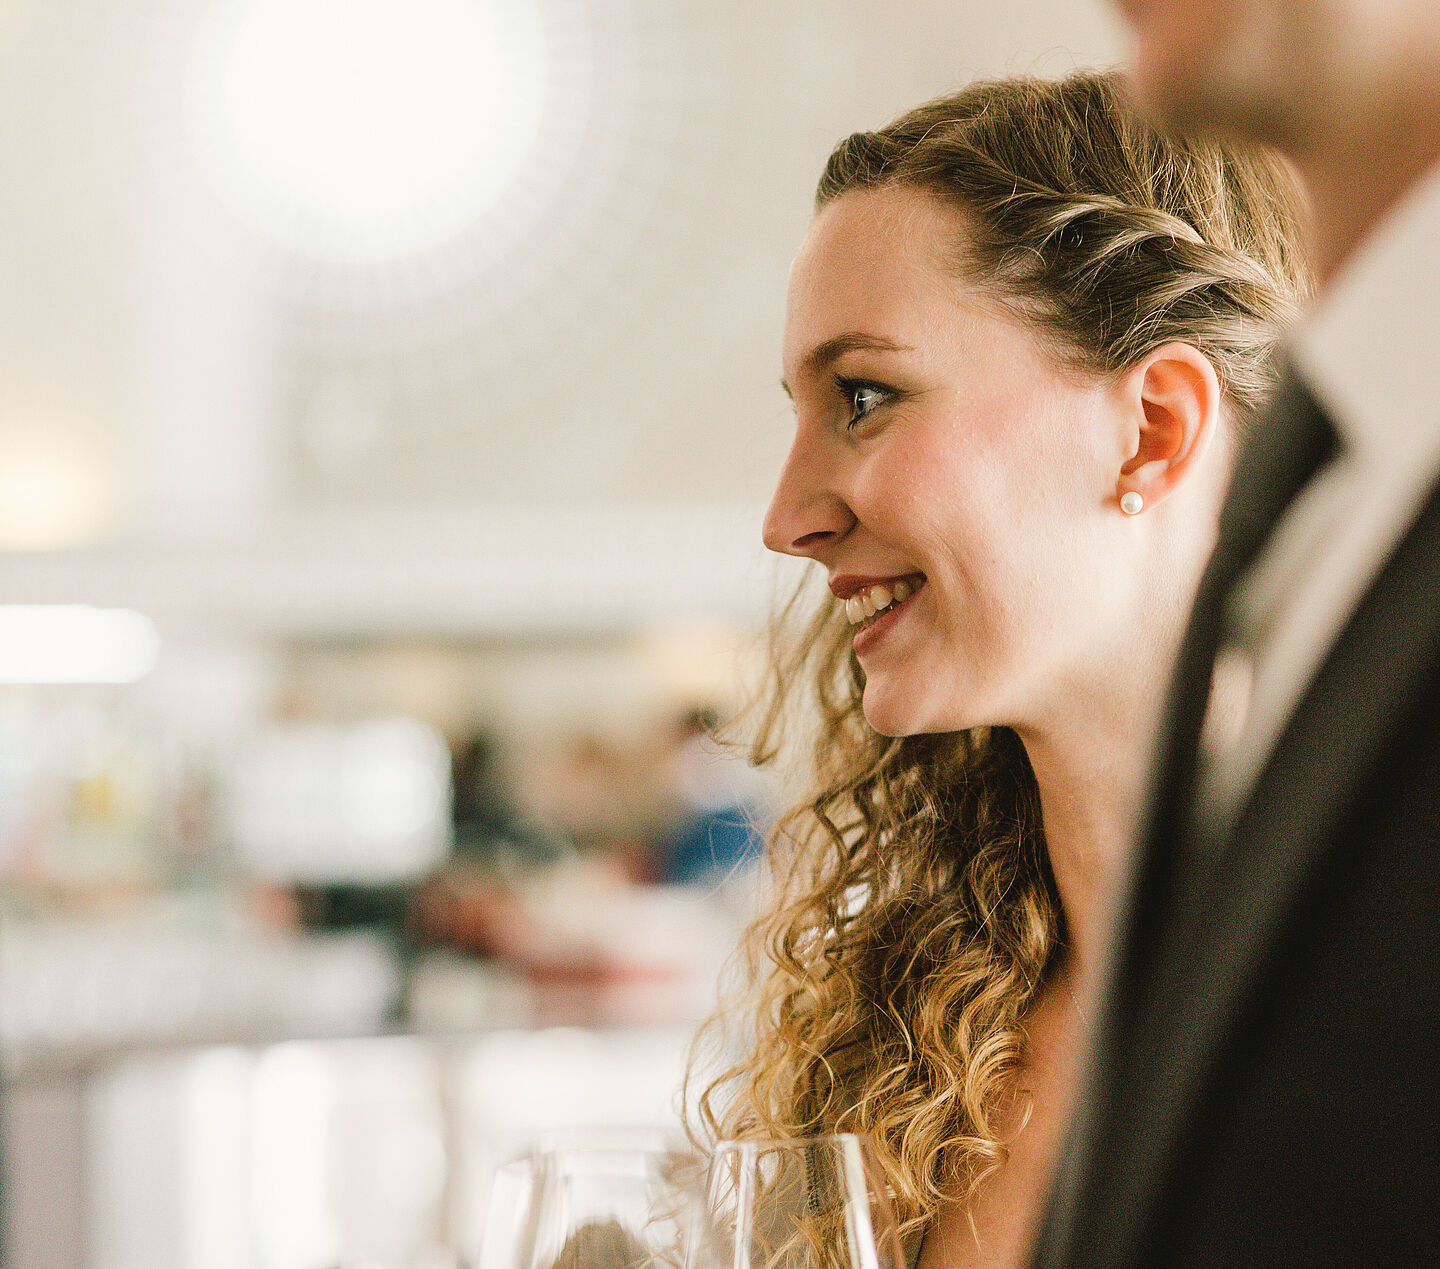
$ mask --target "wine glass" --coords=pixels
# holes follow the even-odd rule
[[[680,1146],[622,1143],[553,1146],[501,1167],[497,1171],[478,1269],[723,1269],[706,1207],[703,1159]]]
[[[710,1166],[709,1205],[727,1269],[906,1269],[888,1193],[870,1141],[861,1134],[844,1133],[810,1138],[721,1142],[715,1149]]]

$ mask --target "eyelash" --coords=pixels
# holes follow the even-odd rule
[[[845,424],[846,430],[853,430],[880,407],[888,402],[895,394],[892,390],[872,381],[837,377],[836,384],[840,397],[851,408],[851,415]],[[855,403],[855,398],[862,392],[875,394],[881,399],[862,412]]]

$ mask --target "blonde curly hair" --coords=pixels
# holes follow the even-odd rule
[[[769,842],[775,894],[742,943],[742,983],[701,1030],[691,1062],[691,1081],[719,1054],[729,1065],[701,1091],[693,1132],[702,1139],[793,1136],[857,1130],[873,1136],[905,1237],[916,1234],[946,1199],[977,1185],[1005,1160],[1001,1110],[1025,1049],[1024,1017],[1064,949],[1066,933],[1044,842],[1036,784],[1021,741],[1007,728],[887,739],[868,727],[861,710],[863,674],[849,646],[853,632],[827,594],[807,620],[803,587],[775,616],[767,688],[757,710],[751,757],[768,764],[807,731],[809,795],[780,818]],[[1217,368],[1231,425],[1247,427],[1273,386],[1276,343],[1310,285],[1299,243],[1299,194],[1287,168],[1269,154],[1165,136],[1136,111],[1115,74],[1084,72],[1056,81],[1021,78],[975,84],[837,145],[818,184],[817,209],[855,189],[911,185],[956,208],[967,234],[954,263],[1030,326],[1048,332],[1064,357],[1093,375],[1116,374],[1172,339],[1195,345]]]

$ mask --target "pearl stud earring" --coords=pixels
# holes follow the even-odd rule
[[[1144,508],[1144,499],[1138,492],[1128,491],[1120,497],[1119,504],[1122,511],[1129,516],[1138,515]]]

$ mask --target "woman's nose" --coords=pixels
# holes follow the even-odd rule
[[[797,440],[782,471],[765,518],[762,537],[766,548],[776,552],[814,559],[825,546],[843,536],[854,523],[854,515],[815,452]]]

